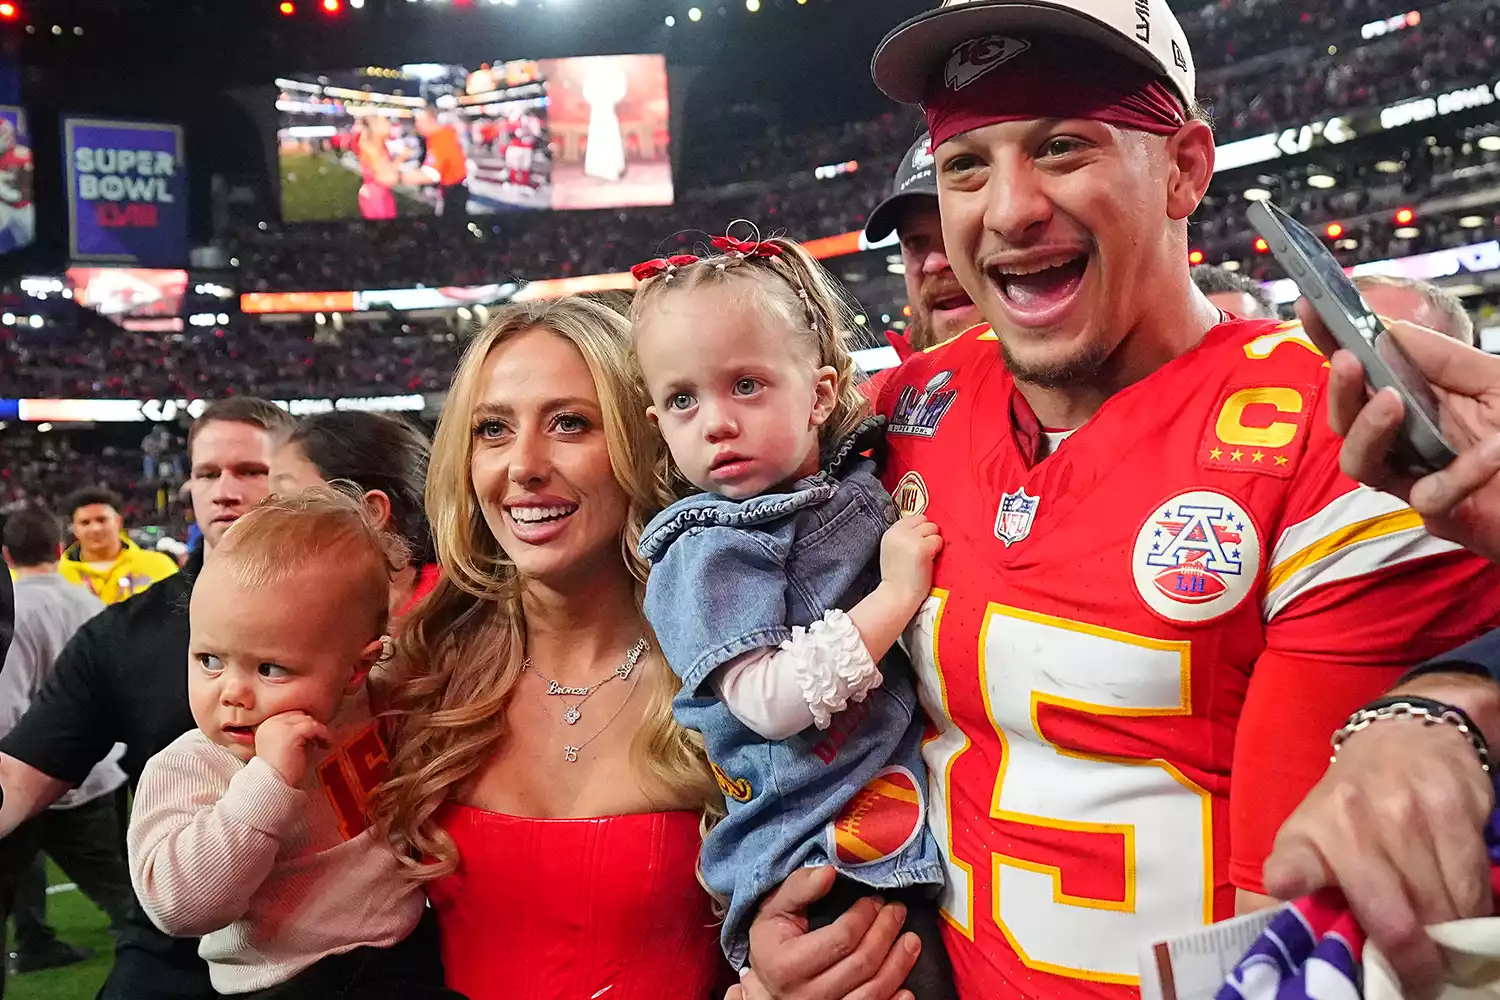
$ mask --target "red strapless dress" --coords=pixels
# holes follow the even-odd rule
[[[728,980],[710,899],[696,879],[696,859],[701,843],[697,813],[675,812],[564,820],[521,818],[449,803],[436,817],[460,850],[459,870],[426,886],[437,917],[448,986],[476,1000],[701,1000],[720,995]]]

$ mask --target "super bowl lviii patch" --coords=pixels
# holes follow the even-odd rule
[[[1234,610],[1255,586],[1261,562],[1261,545],[1258,531],[1249,513],[1233,497],[1207,489],[1179,493],[1156,506],[1140,527],[1131,557],[1133,578],[1138,594],[1150,610],[1168,621],[1179,623],[1207,622]]]
[[[904,386],[900,391],[891,419],[886,429],[887,434],[930,438],[934,436],[942,419],[954,402],[958,390],[946,388],[953,376],[952,370],[944,370],[933,375],[921,389],[911,385]]]

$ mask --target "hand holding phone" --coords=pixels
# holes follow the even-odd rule
[[[1353,353],[1363,367],[1367,383],[1376,390],[1390,388],[1400,396],[1404,409],[1401,429],[1391,453],[1391,465],[1399,472],[1416,476],[1441,470],[1453,462],[1457,454],[1441,430],[1438,401],[1432,387],[1362,297],[1335,258],[1314,234],[1269,201],[1254,203],[1246,214],[1250,222],[1266,241],[1273,255],[1292,277],[1338,346]]]
[[[1330,426],[1345,440],[1340,453],[1340,468],[1349,477],[1407,501],[1421,516],[1429,534],[1456,542],[1494,562],[1500,562],[1500,359],[1431,330],[1408,323],[1392,323],[1391,334],[1435,391],[1446,432],[1459,457],[1439,472],[1418,476],[1393,471],[1389,458],[1392,443],[1400,437],[1406,406],[1392,390],[1369,395],[1366,374],[1350,352],[1340,351],[1316,312],[1306,300],[1297,305],[1307,333],[1331,357],[1328,396]]]

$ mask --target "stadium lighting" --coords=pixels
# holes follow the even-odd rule
[[[1242,197],[1247,201],[1265,201],[1270,199],[1271,195],[1267,189],[1258,187],[1252,187],[1247,189],[1242,193]]]
[[[1344,227],[1338,222],[1332,222],[1327,225],[1325,230],[1326,234],[1329,239],[1337,239],[1343,235],[1344,231]]]
[[[689,8],[688,16],[690,21],[697,22],[701,20],[702,16],[702,12],[700,8],[696,7]]]
[[[1203,251],[1194,249],[1189,252],[1189,260],[1190,264],[1195,266],[1203,263],[1204,259]]]
[[[1405,226],[1396,229],[1393,235],[1399,239],[1413,239],[1420,235],[1420,230],[1414,227],[1409,226]]]
[[[295,4],[288,0],[283,0],[279,5],[279,12],[284,16],[292,16],[296,10]]]
[[[4,2],[0,4],[0,19],[7,20],[15,20],[20,12],[14,3]]]
[[[1485,222],[1484,217],[1476,215],[1469,215],[1463,217],[1458,220],[1458,226],[1465,228],[1479,228],[1483,226]]]
[[[1310,186],[1320,189],[1327,189],[1337,186],[1337,179],[1331,175],[1322,173],[1313,173],[1308,176],[1307,181]]]
[[[1415,214],[1411,208],[1407,207],[1402,207],[1395,212],[1394,221],[1401,226],[1407,226],[1413,221]]]
[[[1266,253],[1269,249],[1267,241],[1263,237],[1258,237],[1254,242],[1254,249],[1259,253]]]

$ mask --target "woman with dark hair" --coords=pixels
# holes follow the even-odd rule
[[[403,539],[411,554],[411,563],[393,578],[390,611],[395,618],[402,615],[436,585],[438,574],[434,545],[424,510],[424,494],[430,446],[426,436],[399,418],[373,413],[338,411],[305,417],[273,458],[271,469],[272,489],[279,494],[331,483],[350,483],[359,490],[383,529]]]

